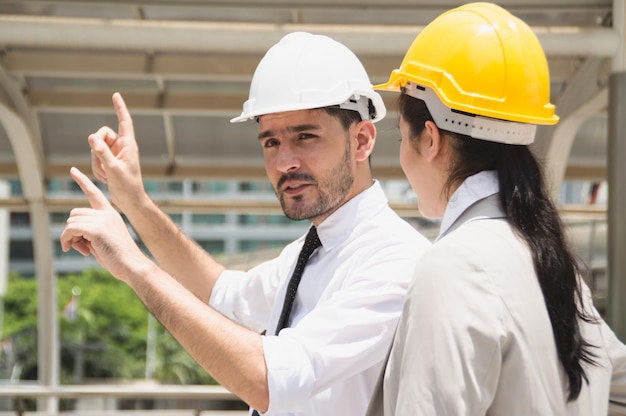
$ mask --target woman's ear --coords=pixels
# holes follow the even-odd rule
[[[430,162],[442,153],[444,145],[444,136],[434,122],[429,120],[425,122],[425,128],[423,133],[425,136],[421,142],[421,147],[422,155]]]
[[[356,161],[367,161],[372,153],[373,151],[376,139],[376,129],[373,123],[369,120],[364,120],[353,126],[357,146],[355,151]]]

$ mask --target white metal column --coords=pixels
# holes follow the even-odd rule
[[[609,281],[607,317],[610,325],[620,339],[626,342],[626,258],[625,253],[626,245],[626,162],[626,119],[623,115],[626,110],[626,72],[620,72],[611,74],[609,87],[608,168],[609,199],[608,208],[608,269]]]
[[[608,130],[608,145],[607,168],[609,200],[608,205],[608,272],[609,280],[607,304],[607,319],[613,330],[622,341],[626,341],[626,257],[624,253],[626,249],[626,163],[626,119],[623,115],[626,110],[626,55],[625,51],[626,41],[625,28],[626,8],[624,0],[613,0],[613,26],[620,35],[621,43],[619,50],[613,60],[612,72],[609,83]]]
[[[43,157],[42,152],[26,123],[15,111],[6,100],[0,100],[0,122],[8,135],[17,164],[24,197],[29,206],[30,217],[33,240],[33,247],[37,284],[38,306],[38,368],[39,382],[46,387],[57,387],[59,383],[59,352],[57,308],[55,281],[53,270],[53,263],[49,217],[46,201],[46,194],[43,167]],[[45,407],[44,411],[49,415],[56,415],[58,411],[58,400],[54,395],[42,400],[41,407]]]

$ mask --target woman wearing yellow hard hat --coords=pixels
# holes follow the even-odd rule
[[[502,8],[491,3],[470,3],[441,14],[416,37],[401,65],[379,89],[399,92],[400,163],[417,197],[419,209],[424,216],[442,219],[439,237],[418,263],[390,354],[369,409],[369,415],[606,415],[611,405],[626,407],[626,348],[601,319],[580,276],[574,254],[569,250],[556,208],[546,188],[541,167],[528,146],[534,140],[536,125],[558,123],[550,102],[549,73],[545,55],[535,35],[525,23]]]

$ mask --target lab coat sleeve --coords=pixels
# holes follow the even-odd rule
[[[587,371],[602,373],[606,370],[606,375],[591,380],[592,388],[594,382],[599,383],[610,383],[609,394],[608,415],[626,415],[626,345],[619,340],[614,332],[603,319],[593,304],[593,299],[591,291],[587,285],[583,281],[582,286],[583,298],[586,312],[595,320],[592,324],[583,324],[582,328],[583,332],[583,336],[587,338],[591,344],[597,348],[601,348],[601,352],[595,353],[600,357],[596,359],[596,364],[591,366]],[[606,390],[602,389],[598,391],[606,392]],[[606,379],[610,376],[610,380]]]
[[[613,366],[613,372],[609,400],[609,415],[626,415],[626,347],[616,336],[605,323],[602,323],[604,336],[609,357]]]
[[[391,380],[397,377],[396,396],[384,399],[394,401],[386,410],[396,415],[442,415],[485,414],[495,394],[500,367],[501,341],[505,333],[503,322],[504,308],[480,262],[480,258],[465,247],[448,247],[440,245],[433,248],[417,267],[397,332],[389,364],[398,374],[389,376]]]

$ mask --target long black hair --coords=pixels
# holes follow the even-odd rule
[[[581,337],[579,319],[590,322],[594,320],[584,310],[583,306],[579,268],[572,251],[566,242],[560,217],[546,189],[541,165],[528,146],[506,144],[477,139],[441,130],[449,139],[455,153],[447,184],[447,192],[455,184],[459,184],[468,177],[485,170],[496,170],[499,181],[499,199],[514,230],[530,247],[534,265],[551,323],[559,358],[569,380],[569,400],[575,400],[580,393],[583,379],[588,382],[582,363],[595,364],[591,345]],[[402,117],[409,125],[411,140],[416,140],[425,127],[425,122],[433,119],[424,102],[400,93],[399,110]]]

